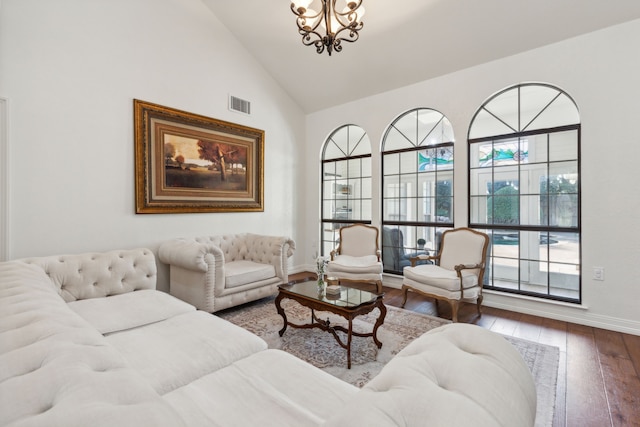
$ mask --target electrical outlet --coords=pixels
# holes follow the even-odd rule
[[[593,270],[593,280],[602,281],[604,281],[604,267],[594,267]]]

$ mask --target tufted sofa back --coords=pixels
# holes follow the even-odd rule
[[[205,236],[193,238],[196,242],[204,244],[211,244],[219,248],[223,253],[225,262],[230,262],[230,261],[246,259],[248,257],[249,253],[246,243],[246,234],[229,234],[225,235]]]
[[[62,297],[67,302],[85,299],[103,297],[144,289],[156,289],[157,269],[154,253],[150,249],[140,248],[139,249],[119,250],[101,253],[88,253],[76,255],[68,255],[27,258],[18,261],[41,267],[53,283]]]
[[[273,262],[273,258],[282,256],[279,252],[282,248],[282,245],[276,244],[284,238],[277,236],[260,235],[248,233],[240,233],[238,234],[231,234],[214,236],[196,237],[194,240],[199,243],[206,244],[212,244],[220,248],[223,253],[225,262],[243,260],[247,260],[264,264],[269,264]],[[285,259],[293,254],[294,245],[292,241],[288,241],[287,253],[283,258]]]

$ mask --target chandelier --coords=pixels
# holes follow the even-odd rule
[[[361,0],[354,1],[350,0],[319,0],[319,11],[309,8],[315,0],[294,0],[291,4],[291,10],[297,16],[296,21],[298,31],[302,36],[302,43],[307,46],[315,45],[317,53],[321,54],[326,49],[330,56],[333,50],[339,53],[342,49],[342,42],[355,42],[359,37],[359,32],[363,27],[362,17],[365,11]],[[337,4],[339,9],[335,8]]]

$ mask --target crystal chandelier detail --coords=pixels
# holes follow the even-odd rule
[[[342,49],[342,42],[355,42],[359,37],[359,32],[363,27],[362,17],[365,11],[361,0],[356,1],[346,0],[294,0],[291,4],[291,10],[297,16],[296,21],[298,31],[302,36],[302,43],[307,46],[315,45],[317,53],[321,54],[326,50],[330,56],[334,50],[339,53]],[[318,11],[310,8],[320,2]]]

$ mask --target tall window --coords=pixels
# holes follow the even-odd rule
[[[431,109],[419,108],[408,111],[396,119],[388,128],[384,136],[382,152],[382,248],[384,271],[401,275],[404,266],[410,265],[409,257],[422,253],[432,253],[438,250],[440,236],[444,229],[453,227],[453,132],[450,122],[442,113]]]
[[[489,98],[474,115],[469,132],[469,219],[471,227],[484,229],[490,234],[492,244],[485,284],[486,288],[572,302],[581,302],[580,250],[580,121],[577,106],[567,94],[552,85],[530,83],[510,87]]]
[[[354,125],[345,125],[334,131],[328,138],[323,148],[321,173],[322,179],[322,216],[321,220],[322,254],[327,255],[338,243],[340,227],[355,223],[371,223],[371,196],[372,192],[371,179],[371,146],[368,136],[362,128]]]

